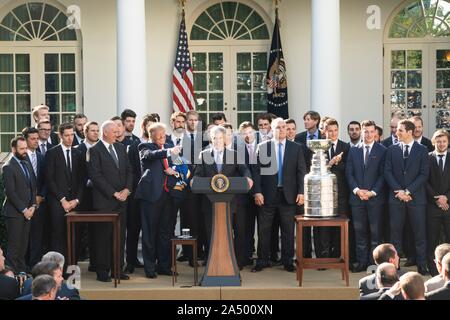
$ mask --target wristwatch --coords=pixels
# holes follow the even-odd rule
[[[409,190],[407,189],[405,189],[405,194],[408,196],[412,195],[411,194]]]

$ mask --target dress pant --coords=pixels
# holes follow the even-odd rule
[[[271,250],[270,258],[273,262],[278,260],[278,254],[280,250],[279,245],[280,235],[281,221],[280,214],[277,212],[274,217],[272,225],[271,236],[271,247],[270,245]]]
[[[134,192],[130,197],[128,204],[127,213],[127,227],[126,250],[126,260],[127,264],[131,265],[135,265],[138,260],[137,254],[138,252],[138,247],[139,237],[141,230],[141,219],[140,200],[134,198]]]
[[[65,211],[61,204],[61,202],[52,196],[49,196],[49,204],[51,220],[51,250],[63,254],[68,262],[67,251],[67,228],[66,224]]]
[[[16,217],[5,217],[5,221],[8,234],[8,238],[6,260],[6,265],[10,266],[16,273],[25,272],[26,270],[25,256],[27,251],[29,238],[29,234],[31,225],[31,221],[25,219],[23,215],[18,216]]]
[[[77,223],[75,228],[76,244],[76,256],[77,262],[80,257],[83,253],[84,255],[87,250],[89,258],[89,266],[95,269],[95,225],[92,223]],[[87,212],[94,211],[93,204],[92,187],[88,186],[84,188],[83,199],[79,207],[80,214]]]
[[[97,275],[107,275],[114,265],[113,256],[113,227],[112,223],[92,223],[94,232],[95,264]],[[104,212],[105,213],[110,212],[108,213],[114,212],[119,213],[120,221],[120,268],[123,269],[124,261],[124,254],[126,230],[126,219],[127,211],[126,213],[127,203],[125,202],[119,204],[115,209],[104,211],[100,209],[98,213]]]
[[[443,211],[434,204],[429,203],[427,207],[427,245],[428,267],[430,272],[432,276],[436,276],[438,272],[434,262],[434,252],[437,246],[441,243],[442,228],[445,236],[445,243],[450,243],[450,211]]]
[[[144,270],[147,276],[157,271],[169,272],[171,269],[171,250],[170,241],[174,231],[174,225],[173,221],[177,219],[173,217],[174,213],[172,200],[168,193],[163,191],[160,198],[155,202],[151,203],[146,201],[141,202],[142,237],[142,249],[144,264]]]
[[[255,246],[256,242],[255,239],[256,221],[259,211],[259,207],[255,204],[253,195],[246,195],[249,197],[249,201],[243,205],[242,211],[246,218],[245,235],[245,256],[244,261],[248,262],[253,257],[253,253],[256,251]]]
[[[417,266],[425,268],[427,265],[427,261],[426,226],[426,205],[412,205],[408,203],[393,203],[389,204],[390,212],[390,219],[391,241],[399,254],[403,251],[402,241],[403,239],[403,233],[405,225],[406,215],[408,216],[414,235],[414,241],[417,258]]]
[[[240,194],[236,196],[237,198],[237,206],[232,218],[233,222],[234,244],[236,259],[239,267],[244,267],[249,263],[252,257],[253,251],[255,220],[256,205],[254,205],[253,196],[246,194]]]
[[[44,226],[46,222],[47,215],[49,214],[47,204],[45,199],[36,211],[31,220],[29,239],[29,262],[28,264],[31,268],[35,265],[40,262],[42,257],[45,252],[43,251],[44,233]]]
[[[413,228],[412,230],[411,222],[408,216],[406,216],[403,234],[403,252],[406,257],[412,262],[416,262],[416,255],[414,241]]]
[[[352,206],[352,217],[355,234],[356,250],[356,259],[359,264],[364,265],[368,265],[373,263],[372,253],[376,246],[378,246],[381,242],[381,222],[383,206],[379,204],[366,203],[356,206]]]
[[[291,205],[286,202],[282,188],[278,188],[275,198],[274,203],[270,205],[263,205],[260,211],[258,222],[258,256],[257,265],[264,266],[269,266],[271,239],[271,233],[274,217],[278,211],[280,215],[281,227],[281,261],[285,266],[292,265],[294,254],[294,240],[295,224],[294,220],[296,212],[296,205]]]

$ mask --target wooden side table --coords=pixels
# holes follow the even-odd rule
[[[75,262],[75,224],[83,222],[90,223],[113,223],[113,259],[114,263],[113,267],[114,287],[117,287],[117,283],[120,283],[120,218],[118,213],[101,213],[97,211],[87,212],[73,212],[66,214],[67,232],[68,256],[68,264],[71,265]],[[109,248],[105,248],[106,251]]]
[[[179,245],[188,245],[192,246],[193,255],[194,273],[194,286],[197,286],[198,282],[198,274],[197,251],[197,239],[195,238],[177,238],[179,237],[171,239],[172,251],[172,281],[173,287],[177,281],[177,273],[176,246]]]
[[[347,288],[349,285],[349,251],[348,228],[349,220],[346,216],[342,216],[327,218],[311,218],[303,216],[296,216],[297,236],[296,234],[297,243],[296,247],[297,265],[297,278],[299,282],[299,286],[302,286],[303,272],[304,269],[319,269],[324,268],[337,269],[341,269],[343,281],[345,279]],[[304,227],[339,227],[341,236],[341,256],[338,258],[303,258],[303,248],[302,244],[303,230]]]

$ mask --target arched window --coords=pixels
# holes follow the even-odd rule
[[[270,46],[270,33],[272,22],[266,12],[256,3],[250,0],[228,1],[213,0],[202,5],[195,11],[191,24],[190,41],[193,65],[195,97],[197,104],[197,109],[204,121],[210,122],[212,113],[224,112],[228,121],[235,126],[244,121],[255,121],[256,115],[267,110],[265,75],[267,71],[267,57]]]
[[[446,37],[450,36],[450,2],[443,0],[421,0],[419,1],[414,1],[401,10],[394,19],[389,31],[389,38],[421,38],[429,36],[434,37]]]
[[[81,56],[81,33],[77,21],[68,13],[66,8],[55,1],[35,2],[21,0],[12,2],[4,8],[5,12],[0,12],[0,152],[8,151],[10,139],[20,132],[24,127],[32,125],[31,110],[34,105],[45,104],[49,106],[52,123],[56,128],[60,123],[72,121],[75,114],[82,111]]]

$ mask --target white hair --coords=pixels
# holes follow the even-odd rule
[[[41,262],[52,262],[56,263],[61,267],[59,268],[63,269],[65,263],[65,259],[63,255],[61,253],[53,251],[51,251],[47,253],[42,257]]]
[[[277,118],[273,120],[272,119],[271,126],[272,131],[275,131],[276,127],[277,126],[279,122],[281,122],[285,123],[285,120],[282,118]]]
[[[215,126],[209,130],[211,139],[213,139],[216,135],[220,133],[224,135],[226,135],[226,130],[223,126],[220,125],[216,126]]]
[[[107,131],[112,125],[116,126],[116,123],[115,122],[111,120],[106,120],[108,121],[103,122],[101,126],[102,135],[105,131]]]

